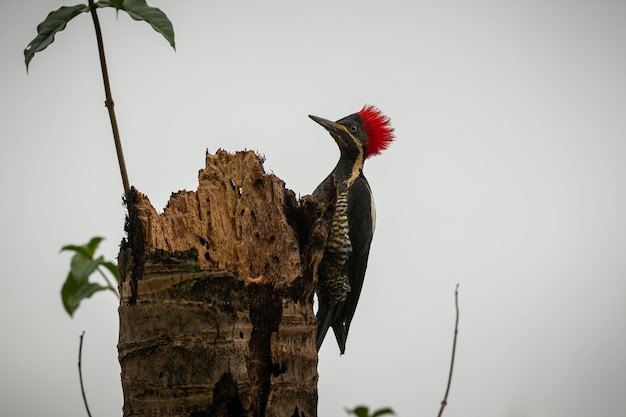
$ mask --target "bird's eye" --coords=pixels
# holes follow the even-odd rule
[[[352,125],[350,128],[351,133],[352,132],[356,132],[358,129],[356,125]]]

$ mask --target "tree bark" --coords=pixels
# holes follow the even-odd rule
[[[127,197],[128,217],[126,226],[128,237],[122,243],[119,259],[121,278],[120,330],[118,347],[124,398],[124,416],[223,416],[272,417],[317,416],[317,353],[315,348],[316,322],[312,305],[316,266],[319,262],[327,232],[316,203],[300,203],[279,178],[265,173],[258,156],[251,152],[228,153],[220,150],[216,155],[206,154],[206,167],[200,171],[198,190],[173,193],[163,213],[159,215],[146,197],[133,188]]]

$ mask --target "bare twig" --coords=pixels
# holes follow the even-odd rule
[[[113,134],[122,181],[125,195],[128,195],[130,188],[121,142],[114,107],[114,102],[112,98],[105,56],[103,41],[98,16],[97,18],[96,7],[93,0],[88,0],[91,14],[96,34],[105,92],[105,105],[108,111]]]
[[[78,361],[78,366],[80,383],[82,395],[87,413],[88,416],[91,417],[91,414],[88,405],[84,388],[82,374],[81,362],[82,354],[82,348],[85,331],[84,330],[80,336],[79,350]]]
[[[455,359],[456,346],[457,340],[458,330],[459,316],[458,293],[459,284],[457,284],[455,290],[455,300],[456,316],[454,334],[450,367],[449,375],[446,389],[444,397],[441,403],[441,406],[437,417],[441,417],[445,408],[447,404],[447,400],[450,389],[452,378]]]

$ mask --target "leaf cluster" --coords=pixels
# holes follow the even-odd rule
[[[379,417],[388,414],[395,415],[395,413],[392,409],[388,407],[379,409],[374,411],[370,414],[370,409],[366,406],[358,406],[351,410],[346,408],[346,413],[354,415],[357,417]]]
[[[54,40],[56,33],[65,29],[67,23],[80,14],[90,12],[90,6],[85,4],[79,4],[74,6],[64,6],[55,11],[49,13],[45,20],[37,26],[37,35],[28,45],[24,50],[25,62],[27,71],[30,62],[36,53],[41,51],[48,47]],[[132,19],[139,21],[144,21],[148,23],[167,40],[170,45],[175,49],[174,30],[171,22],[164,12],[157,8],[149,6],[145,0],[101,0],[93,4],[95,8],[113,8],[117,11],[121,10],[127,12]]]
[[[94,259],[94,255],[96,250],[103,238],[101,237],[94,237],[86,245],[66,245],[60,251],[70,251],[74,252],[70,265],[70,270],[61,291],[62,302],[67,313],[71,316],[79,306],[82,300],[91,297],[94,293],[105,290],[112,290],[117,296],[117,290],[112,286],[101,267],[106,269],[115,279],[119,284],[119,271],[116,264],[105,260],[102,255]],[[89,277],[97,270],[107,283],[107,285],[103,285],[96,282],[89,281]]]

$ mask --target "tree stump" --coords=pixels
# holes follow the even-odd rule
[[[229,153],[219,150],[216,155],[206,154],[206,167],[200,171],[197,191],[182,191],[172,195],[163,213],[158,215],[146,196],[133,189],[127,197],[128,217],[126,226],[128,238],[123,241],[119,257],[121,277],[120,331],[118,348],[124,397],[123,416],[225,416],[272,417],[317,416],[317,353],[315,348],[316,324],[312,301],[317,256],[306,256],[308,240],[323,244],[325,229],[317,229],[317,239],[309,238],[312,224],[320,220],[318,206],[301,204],[279,178],[265,173],[258,156],[252,152]]]

